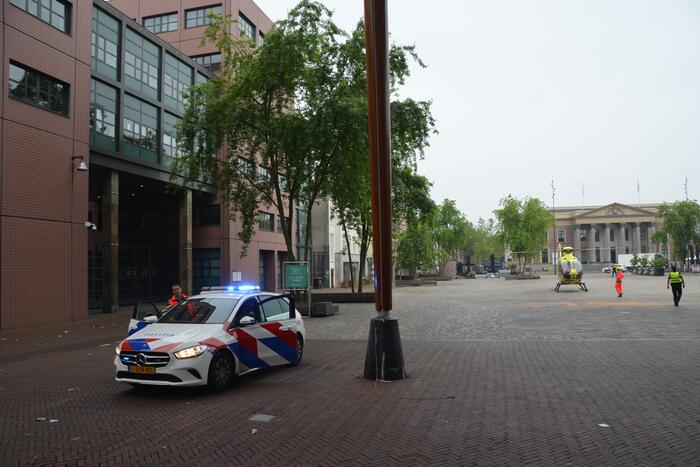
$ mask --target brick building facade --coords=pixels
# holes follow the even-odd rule
[[[198,48],[203,29],[196,1],[104,2],[100,0],[1,0],[0,21],[2,25],[0,117],[0,330],[86,318],[89,307],[111,311],[140,297],[164,298],[172,281],[182,281],[188,289],[229,282],[232,270],[241,272],[244,280],[259,283],[268,290],[277,289],[279,264],[287,248],[273,218],[257,231],[247,257],[240,258],[241,246],[236,237],[237,225],[229,221],[211,186],[200,186],[174,191],[169,188],[169,159],[177,154],[174,129],[186,103],[181,94],[188,86],[209,78],[213,60],[200,58],[215,52]],[[223,12],[238,10],[254,25],[258,43],[273,23],[249,0],[223,2]],[[159,5],[175,10],[179,19],[168,18],[162,38],[152,32],[165,24],[144,19],[156,13],[148,8]],[[192,27],[184,27],[187,18]]]

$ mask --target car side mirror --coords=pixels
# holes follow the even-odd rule
[[[158,317],[156,316],[151,315],[143,318],[143,322],[149,323],[150,324],[155,323],[158,321]]]
[[[239,323],[240,326],[246,326],[251,325],[256,323],[256,322],[255,318],[249,316],[246,316],[242,317]]]

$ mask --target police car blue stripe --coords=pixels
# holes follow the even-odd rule
[[[272,337],[268,338],[263,338],[259,339],[260,342],[285,359],[291,363],[296,363],[297,359],[296,349],[290,347],[286,344],[278,337]]]
[[[240,346],[239,343],[235,342],[227,346],[233,351],[234,354],[242,364],[250,368],[268,368],[269,366],[267,363],[260,359],[255,355]]]

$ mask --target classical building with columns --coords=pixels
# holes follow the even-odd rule
[[[548,231],[548,247],[542,253],[541,263],[551,263],[559,245],[573,247],[577,256],[583,264],[604,263],[616,263],[619,254],[660,253],[668,255],[668,248],[651,241],[651,237],[659,227],[660,220],[656,216],[658,204],[640,204],[628,205],[617,202],[602,206],[586,206],[556,207],[554,210],[556,226]]]

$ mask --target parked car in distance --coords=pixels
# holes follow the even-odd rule
[[[621,268],[623,272],[626,272],[627,270],[625,266],[620,264],[611,264],[613,265],[603,267],[602,270],[603,273],[612,273],[612,269],[615,268]]]

